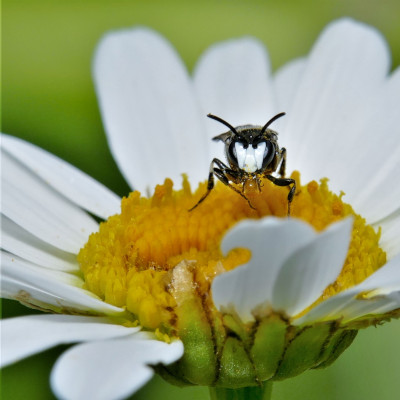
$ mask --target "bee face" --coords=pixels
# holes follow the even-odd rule
[[[261,172],[268,168],[276,155],[277,144],[276,141],[276,134],[272,131],[262,132],[262,127],[246,125],[248,126],[239,127],[235,128],[238,134],[231,133],[230,137],[225,143],[225,151],[227,159],[231,167],[240,169],[248,173],[252,173]]]

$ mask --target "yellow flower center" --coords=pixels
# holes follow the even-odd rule
[[[227,230],[240,220],[247,218],[258,219],[270,215],[286,218],[288,189],[276,186],[267,180],[262,181],[262,192],[248,190],[246,194],[255,209],[250,208],[246,200],[220,182],[203,203],[193,210],[189,211],[206,191],[206,183],[201,184],[193,194],[185,176],[182,189],[174,192],[172,180],[166,179],[164,184],[156,187],[154,195],[150,198],[142,197],[137,191],[122,199],[121,214],[112,216],[100,225],[99,232],[93,234],[77,256],[85,280],[86,288],[108,303],[124,308],[144,327],[167,333],[174,333],[177,315],[175,311],[177,304],[176,294],[171,285],[173,273],[176,266],[183,261],[190,266],[193,277],[192,284],[205,306],[213,307],[210,294],[211,282],[215,276],[249,261],[250,253],[245,249],[236,249],[224,257],[220,249],[221,240]],[[355,214],[350,205],[343,203],[341,197],[329,191],[326,178],[319,184],[314,181],[301,187],[299,173],[294,173],[292,177],[297,181],[298,187],[292,206],[291,216],[308,222],[318,231],[325,229],[328,225],[349,215],[354,215],[354,224],[350,248],[341,273],[335,282],[326,289],[320,301],[362,281],[386,262],[386,255],[378,244],[380,235],[359,216]]]

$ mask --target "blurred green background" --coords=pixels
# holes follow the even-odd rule
[[[68,0],[2,0],[2,131],[18,136],[37,144],[79,167],[121,195],[127,194],[128,189],[117,169],[108,150],[96,102],[91,76],[91,59],[95,45],[105,31],[139,24],[153,27],[162,33],[173,43],[190,70],[203,50],[216,41],[248,34],[257,36],[268,46],[274,70],[293,58],[307,54],[322,28],[330,21],[342,16],[349,16],[373,25],[381,31],[387,39],[393,55],[393,69],[400,63],[400,2],[396,0],[317,0],[215,0],[191,1],[175,0],[87,1]],[[310,371],[296,378],[275,384],[273,391],[273,399],[393,399],[400,390],[400,322],[396,321],[381,327],[361,331],[353,344],[333,366],[323,371]],[[48,377],[53,363],[65,347],[59,347],[7,368],[2,371],[1,395],[2,399],[53,399],[48,384]],[[180,389],[170,386],[157,377],[135,395],[133,399],[207,399],[207,388]],[[14,302],[4,301],[3,316],[22,315],[30,311]]]

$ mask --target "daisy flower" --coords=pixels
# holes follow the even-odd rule
[[[400,186],[391,182],[400,166],[399,114],[400,70],[389,75],[390,57],[385,41],[375,29],[346,18],[328,25],[306,58],[295,60],[272,75],[266,51],[257,39],[245,38],[215,44],[203,54],[191,78],[171,45],[158,34],[144,27],[108,33],[100,42],[94,60],[94,78],[104,125],[112,152],[127,181],[135,191],[122,199],[71,165],[22,140],[2,134],[2,296],[50,313],[2,320],[3,350],[1,360],[3,366],[61,343],[79,343],[61,355],[51,374],[51,385],[57,397],[71,399],[89,398],[104,399],[125,398],[146,383],[155,371],[173,384],[209,386],[213,399],[233,394],[239,398],[268,398],[273,381],[289,378],[306,370],[328,366],[350,345],[359,329],[400,315]],[[210,111],[235,127],[250,124],[261,126],[281,110],[288,114],[273,123],[273,130],[279,132],[279,146],[287,148],[287,169],[297,185],[290,218],[286,218],[288,189],[261,179],[261,191],[248,187],[245,193],[253,206],[227,186],[219,182],[203,202],[189,212],[207,190],[206,176],[213,156],[224,161],[223,145],[209,140],[221,132],[221,125],[204,117]]]

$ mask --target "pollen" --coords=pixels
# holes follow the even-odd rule
[[[173,190],[173,182],[169,179],[155,188],[154,195],[150,198],[143,197],[137,191],[122,199],[120,213],[101,223],[98,232],[92,234],[77,257],[84,277],[86,288],[108,303],[125,308],[133,321],[137,321],[143,327],[154,330],[160,335],[174,334],[179,316],[177,309],[179,301],[172,284],[178,266],[185,262],[191,275],[190,288],[196,292],[203,307],[213,308],[209,288],[214,277],[248,261],[251,255],[248,249],[235,249],[225,256],[221,253],[220,243],[227,230],[239,221],[246,218],[257,219],[267,216],[287,217],[287,205],[288,188],[275,186],[268,180],[261,181],[261,191],[249,189],[246,193],[254,208],[250,207],[247,201],[222,183],[218,183],[206,200],[193,210],[189,211],[206,191],[206,183],[200,184],[196,191],[192,192],[186,176],[183,176],[182,190]],[[292,176],[299,185],[292,204],[291,217],[301,219],[309,223],[318,231],[323,230],[332,223],[352,214],[354,225],[349,251],[341,273],[335,282],[326,289],[321,300],[331,296],[362,281],[386,262],[386,255],[378,244],[380,235],[360,216],[355,214],[351,206],[342,201],[343,193],[336,195],[329,191],[327,179],[301,186],[299,173],[295,172]]]

